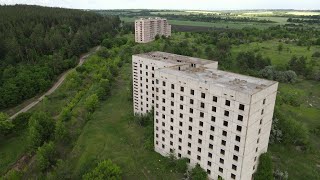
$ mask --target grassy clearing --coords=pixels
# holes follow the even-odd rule
[[[236,56],[239,52],[244,51],[254,51],[259,52],[265,57],[269,57],[271,60],[273,65],[285,65],[289,62],[293,55],[299,56],[305,56],[310,60],[313,53],[317,51],[319,51],[320,46],[311,46],[309,51],[306,46],[298,46],[294,44],[290,44],[282,43],[280,44],[283,44],[283,49],[280,53],[278,50],[278,46],[280,42],[275,40],[271,40],[271,41],[260,42],[256,42],[248,44],[244,44],[237,46],[233,46],[232,49],[232,53]]]
[[[143,147],[144,139],[144,129],[130,122],[130,118],[132,113],[132,102],[128,101],[129,95],[129,87],[131,64],[127,64],[122,68],[120,76],[116,82],[116,85],[112,91],[111,97],[101,104],[94,114],[92,120],[87,123],[80,135],[72,152],[72,157],[71,161],[74,167],[72,168],[75,176],[81,174],[90,161],[100,161],[104,159],[110,159],[121,167],[125,179],[176,179],[182,176],[181,175],[169,172],[166,167],[165,159],[159,154],[147,150]]]

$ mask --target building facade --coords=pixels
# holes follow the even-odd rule
[[[198,164],[206,170],[210,179],[217,179],[221,177],[226,180],[231,179],[250,180],[257,167],[259,155],[267,151],[278,84],[277,82],[237,74],[223,71],[217,69],[218,62],[160,52],[152,52],[133,56],[133,82],[134,114],[145,114],[154,107],[155,142],[155,151],[165,156],[173,153],[179,158],[188,158],[191,166]]]
[[[168,37],[171,36],[171,25],[169,25],[166,19],[155,17],[157,18],[141,18],[137,20],[135,20],[135,42],[140,43],[147,43],[152,41],[155,40],[156,35],[164,36]]]

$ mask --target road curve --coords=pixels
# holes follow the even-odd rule
[[[71,70],[75,69],[77,67],[81,66],[90,55],[94,52],[95,52],[100,49],[100,46],[98,46],[94,48],[94,50],[80,57],[78,65],[75,68],[67,70],[68,71],[64,72],[58,80],[47,92],[37,99],[30,103],[22,109],[10,117],[9,119],[13,119],[21,113],[27,112],[29,110],[40,102],[47,96],[51,94],[60,86],[67,76]]]

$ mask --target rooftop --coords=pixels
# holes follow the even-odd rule
[[[153,52],[133,55],[135,56],[152,59],[155,60],[167,62],[174,64],[181,64],[185,63],[192,64],[190,63],[204,65],[214,63],[219,63],[215,61],[198,58],[191,57],[187,56],[185,56],[169,53],[157,51]]]
[[[166,18],[154,17],[149,17],[147,18],[140,18],[136,20],[168,20]]]
[[[203,67],[195,68],[191,67],[180,70],[176,66],[172,66],[174,67],[160,69],[159,71],[162,72],[181,77],[183,77],[208,84],[212,84],[212,85],[221,87],[222,88],[226,88],[248,94],[252,95],[278,82],[258,78],[224,71]]]

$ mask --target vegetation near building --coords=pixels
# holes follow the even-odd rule
[[[94,169],[84,175],[83,178],[85,180],[100,180],[104,179],[117,180],[121,180],[121,176],[122,172],[119,166],[115,165],[111,160],[105,160],[101,162],[94,168]]]
[[[208,176],[207,178],[207,174],[205,170],[201,168],[199,164],[197,164],[191,171],[190,178],[193,180],[207,180]]]
[[[272,180],[274,179],[273,174],[273,166],[271,157],[269,153],[265,153],[260,156],[259,161],[258,168],[255,174],[254,175],[254,179],[257,180]]]

